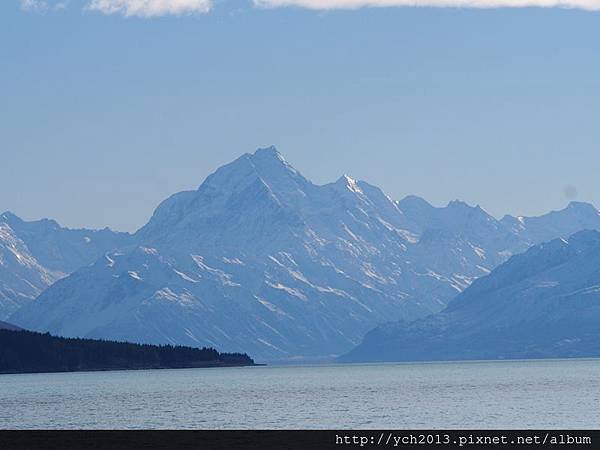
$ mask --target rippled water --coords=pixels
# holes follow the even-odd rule
[[[600,424],[600,360],[553,361],[313,366],[106,372],[61,374],[0,375],[0,428],[269,428],[598,428]]]

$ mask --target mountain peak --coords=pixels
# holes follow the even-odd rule
[[[262,178],[269,178],[269,176],[278,175],[284,175],[301,176],[299,172],[287,162],[281,153],[273,146],[264,148],[260,148],[255,151],[254,154],[249,155],[250,162],[254,165],[255,170]]]
[[[335,183],[335,184],[342,187],[347,189],[352,192],[361,194],[363,193],[359,185],[359,182],[348,175],[344,173]]]
[[[290,165],[275,147],[258,148],[254,153],[246,153],[241,156],[232,162],[221,167],[208,177],[200,188],[212,187],[224,192],[235,192],[248,186],[258,178],[262,179],[270,188],[277,187],[275,185],[288,184],[291,179],[302,183],[307,182],[298,171]]]
[[[263,199],[269,204],[274,201],[278,205],[298,205],[306,195],[304,190],[311,188],[311,183],[286,161],[275,147],[258,148],[254,153],[245,153],[233,161],[219,168],[205,179],[196,191],[181,192],[170,197],[161,203],[155,211],[150,221],[138,231],[140,236],[166,236],[178,223],[182,227],[197,227],[199,222],[205,224],[207,217],[215,218],[223,214],[233,214],[231,208],[235,205],[243,209],[242,203],[249,201],[256,206]]]
[[[421,197],[414,195],[409,195],[397,202],[401,210],[407,209],[412,211],[417,208],[423,210],[433,210],[434,206]]]
[[[449,202],[447,205],[448,208],[473,209],[475,208],[463,201],[457,199]]]
[[[268,167],[275,170],[280,169],[289,170],[293,172],[297,172],[285,159],[275,146],[268,146],[270,147],[259,148],[254,151],[254,153],[247,153],[238,158],[234,163],[239,160],[243,160],[253,165],[256,169]]]
[[[281,161],[286,161],[282,155],[275,146],[268,146],[270,147],[258,148],[251,156],[258,158],[275,158]]]
[[[10,211],[6,211],[0,215],[0,220],[8,223],[12,226],[41,226],[52,229],[58,229],[62,228],[59,223],[52,219],[44,218],[36,220],[28,221],[25,220]]]
[[[478,204],[473,206],[463,201],[459,200],[454,200],[449,202],[447,206],[447,210],[456,212],[457,213],[465,214],[468,213],[478,217],[484,218],[486,220],[491,220],[493,217]]]
[[[0,220],[7,221],[16,220],[14,219],[20,220],[20,218],[10,211],[6,211],[1,214],[0,215]]]
[[[591,203],[575,201],[571,201],[566,208],[568,210],[577,212],[586,213],[599,214],[599,211]]]

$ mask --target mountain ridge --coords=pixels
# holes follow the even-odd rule
[[[535,246],[523,253],[513,257],[486,276],[479,279],[449,303],[447,308],[441,312],[411,323],[391,323],[378,327],[366,335],[362,343],[339,360],[347,362],[494,359],[552,358],[573,357],[600,357],[600,337],[596,326],[600,313],[600,231],[584,230],[573,235],[568,239],[561,238]]]
[[[525,228],[515,231],[480,208],[456,200],[445,207],[435,207],[413,195],[396,202],[377,187],[346,175],[329,184],[315,185],[293,167],[272,147],[247,153],[209,175],[197,189],[174,194],[159,205],[148,222],[131,237],[127,247],[103,254],[93,264],[83,267],[44,291],[35,302],[15,312],[10,320],[31,329],[69,336],[116,338],[142,342],[216,346],[227,351],[246,351],[263,360],[329,357],[351,350],[371,328],[390,320],[413,320],[441,311],[452,298],[512,256],[529,248],[541,236],[562,232],[566,227],[550,225],[573,211],[566,210],[551,220],[535,222],[534,233]],[[594,223],[594,214],[585,223]]]
[[[91,263],[107,251],[120,247],[129,241],[130,236],[126,233],[117,233],[108,229],[100,230],[76,229],[74,230],[62,227],[54,220],[44,219],[33,221],[24,221],[10,211],[0,215],[0,319],[6,319],[24,305],[31,302],[52,284],[81,267]]]

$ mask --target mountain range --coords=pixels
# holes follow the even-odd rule
[[[109,251],[122,246],[132,237],[128,234],[114,232],[108,229],[100,230],[73,230],[61,227],[57,222],[47,219],[29,222],[24,221],[9,211],[0,215],[0,319],[5,319],[22,306],[34,300],[38,295],[55,282],[83,266],[91,263]]]
[[[147,224],[132,235],[104,231],[66,230],[50,221],[25,223],[7,214],[2,216],[0,243],[0,280],[9,300],[0,305],[1,318],[28,329],[66,336],[214,347],[227,352],[246,352],[262,361],[327,358],[347,352],[360,343],[366,332],[387,321],[412,322],[442,311],[454,297],[513,256],[547,240],[570,235],[584,229],[600,229],[600,213],[591,205],[573,202],[564,210],[533,218],[507,216],[499,221],[479,207],[456,201],[439,208],[414,195],[397,202],[371,184],[344,176],[335,182],[319,186],[306,179],[272,147],[244,155],[210,175],[196,190],[177,193],[160,204]],[[61,238],[35,232],[42,222]]]
[[[568,239],[560,238],[534,247],[514,257],[487,276],[475,281],[469,288],[452,300],[444,311],[411,323],[401,322],[385,324],[368,333],[359,346],[339,360],[346,362],[444,360],[507,359],[590,357],[600,357],[600,253],[600,233],[596,231],[580,231]]]

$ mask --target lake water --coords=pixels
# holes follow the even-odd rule
[[[264,428],[268,429],[333,428],[598,428],[600,424],[600,360],[554,360],[550,361],[308,366],[106,372],[55,374],[0,375],[0,428],[75,428],[174,428],[211,429]]]

